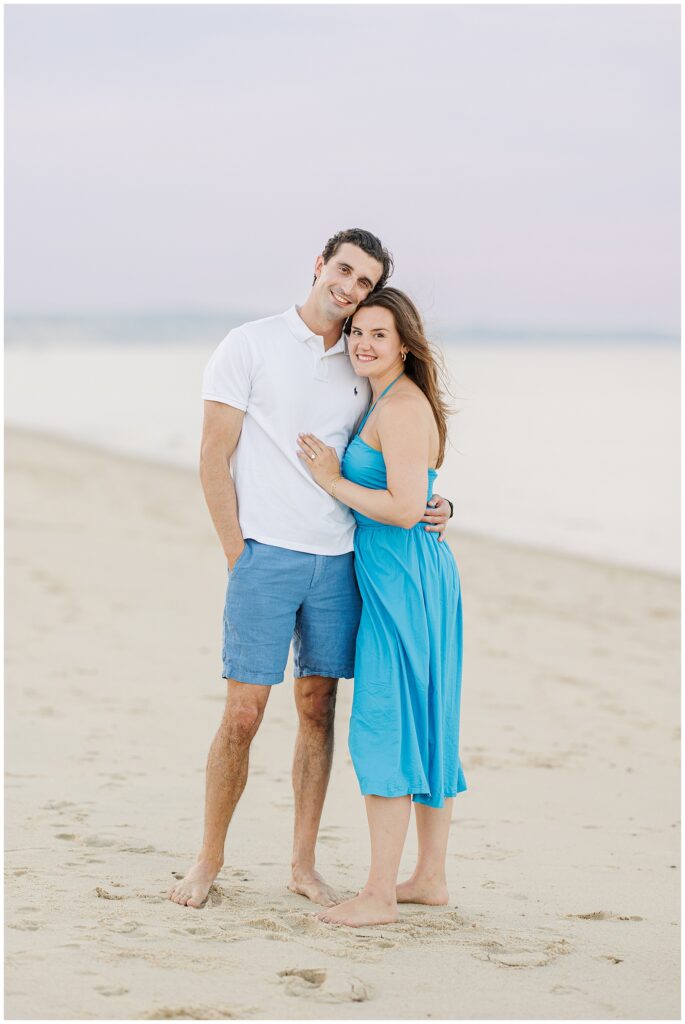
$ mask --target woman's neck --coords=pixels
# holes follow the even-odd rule
[[[387,370],[383,375],[369,379],[372,391],[372,401],[376,402],[384,390],[400,376],[404,373],[404,365],[400,359],[397,364]]]

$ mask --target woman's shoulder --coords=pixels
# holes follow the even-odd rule
[[[405,387],[394,396],[392,402],[388,401],[379,411],[379,415],[375,425],[378,439],[381,449],[388,438],[410,442],[422,436],[428,439],[432,437],[434,430],[434,418],[429,402],[421,390],[412,382],[406,382],[411,383],[412,387]]]
[[[403,382],[402,388],[388,395],[386,401],[379,406],[379,423],[381,420],[394,421],[400,419],[405,420],[409,414],[414,421],[417,417],[426,418],[429,423],[433,416],[431,406],[426,396],[416,383],[408,379]]]

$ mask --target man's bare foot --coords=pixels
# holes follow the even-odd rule
[[[179,905],[185,905],[197,909],[201,907],[206,899],[212,884],[220,871],[222,865],[208,861],[198,861],[168,894],[168,898]]]
[[[445,880],[439,880],[435,878],[429,878],[412,875],[408,880],[397,885],[396,890],[397,903],[411,903],[438,906],[447,905],[449,901],[449,895]]]
[[[326,923],[356,927],[378,924],[388,924],[397,921],[397,904],[387,902],[377,897],[362,892],[357,896],[340,904],[333,909],[324,911],[318,914],[317,918]]]
[[[327,907],[332,907],[340,902],[340,897],[331,886],[327,884],[318,872],[313,870],[308,872],[301,872],[293,871],[287,887],[291,892],[305,896],[314,903]]]

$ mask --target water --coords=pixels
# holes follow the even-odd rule
[[[460,338],[444,346],[459,410],[451,424],[452,443],[435,489],[453,499],[458,525],[471,532],[614,563],[674,573],[680,569],[679,348],[660,339],[580,339],[531,344],[513,337],[496,340]],[[193,468],[197,465],[202,412],[200,396],[202,370],[212,350],[236,319],[215,314],[203,317],[121,318],[106,323],[100,318],[35,318],[7,323],[6,372],[6,416],[9,423],[96,445],[109,450]]]

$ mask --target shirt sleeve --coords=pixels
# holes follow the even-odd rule
[[[203,399],[220,402],[245,411],[248,406],[253,376],[253,357],[252,348],[240,329],[233,329],[221,342],[208,363],[203,374],[202,395]]]

